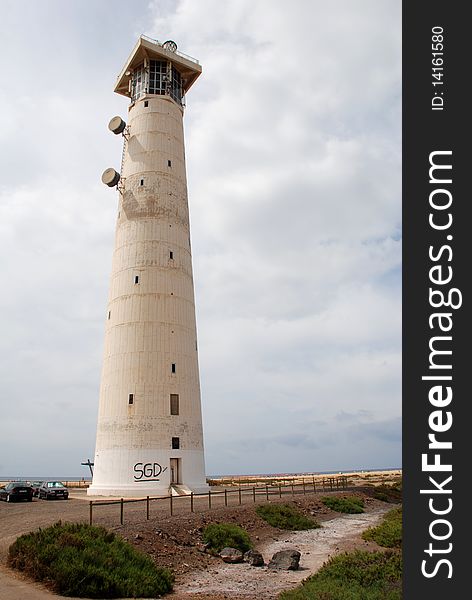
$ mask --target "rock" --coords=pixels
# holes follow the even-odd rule
[[[301,553],[299,551],[291,549],[293,550],[283,550],[275,553],[269,563],[268,566],[269,569],[280,570],[298,570]]]
[[[227,548],[222,549],[219,555],[224,562],[233,564],[235,563],[239,563],[243,561],[243,554],[240,550],[233,548],[225,547]]]
[[[254,550],[250,550],[245,553],[243,557],[244,561],[248,563],[252,566],[264,566],[264,560],[262,554],[259,552]]]
[[[135,536],[135,540],[142,540],[143,538],[138,532]]]

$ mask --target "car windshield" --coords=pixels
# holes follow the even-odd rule
[[[13,487],[23,487],[31,485],[27,482],[23,481],[16,481],[18,482],[14,482],[10,485]]]
[[[47,487],[54,488],[64,488],[65,486],[60,482],[47,482]]]

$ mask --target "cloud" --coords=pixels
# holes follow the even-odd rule
[[[0,343],[4,414],[0,430],[8,459],[1,468],[22,474],[41,474],[44,462],[63,474],[86,474],[79,463],[93,454],[106,299],[111,260],[117,197],[98,182],[105,167],[120,165],[121,142],[107,131],[107,121],[115,114],[126,116],[127,101],[112,92],[114,80],[141,32],[161,40],[176,39],[180,49],[199,58],[204,72],[188,95],[184,119],[207,467],[208,473],[320,470],[399,465],[400,457],[401,296],[400,128],[401,10],[395,3],[374,1],[298,2],[296,7],[277,0],[222,2],[215,0],[141,3],[139,7],[120,0],[66,4],[52,0],[48,9],[29,1],[27,17],[23,5],[6,1],[0,10],[6,33],[2,37],[0,103],[7,118],[0,134],[3,173],[0,188],[0,262],[4,283],[0,306],[5,322]],[[40,452],[27,452],[14,433],[20,427],[33,439],[43,430]],[[116,18],[113,27],[103,27],[112,7]],[[59,457],[52,440],[65,441]]]

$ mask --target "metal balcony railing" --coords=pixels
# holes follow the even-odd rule
[[[188,55],[177,50],[174,53],[194,63],[199,64],[198,60]],[[163,47],[163,43],[158,40],[151,38],[150,37],[145,35],[141,35],[141,38],[156,44],[162,47]]]

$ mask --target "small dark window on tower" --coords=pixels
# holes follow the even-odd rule
[[[179,395],[177,394],[170,394],[170,414],[173,415],[179,415]]]
[[[172,449],[179,449],[180,447],[180,439],[177,437],[172,437]]]
[[[172,166],[170,158],[167,162],[168,162],[168,167],[171,167]]]
[[[131,406],[134,402],[134,394],[129,394],[129,396],[128,401]]]
[[[144,107],[148,107],[148,101],[146,101],[148,100],[144,101]]]
[[[176,365],[177,364],[173,363],[171,365],[171,371],[172,373],[176,373]]]
[[[144,184],[144,179],[141,179],[140,181],[140,185],[143,186]]]
[[[169,254],[169,258],[171,259],[175,258],[174,257],[173,251],[170,251]]]
[[[139,277],[137,274],[134,279],[134,283],[137,284],[139,283]]]

